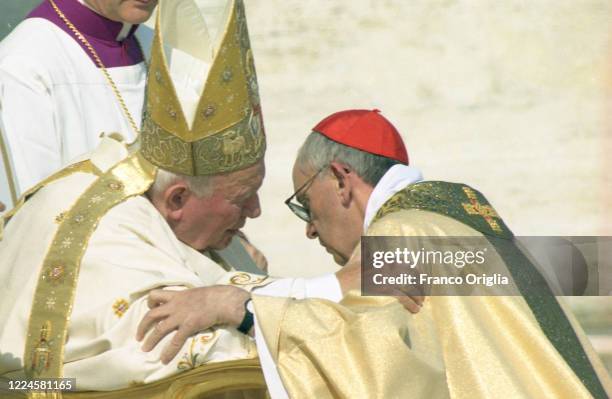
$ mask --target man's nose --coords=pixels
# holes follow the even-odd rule
[[[249,218],[256,218],[260,216],[261,214],[261,209],[258,194],[254,194],[245,204],[244,207],[244,215]]]
[[[316,229],[313,223],[312,222],[308,222],[306,226],[306,236],[310,239],[314,239],[318,237],[318,234]]]

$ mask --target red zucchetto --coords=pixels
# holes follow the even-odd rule
[[[314,127],[313,131],[321,134],[338,143],[370,153],[396,160],[408,166],[409,160],[404,143],[398,131],[386,118],[381,115],[378,109],[372,110],[348,110],[335,113],[325,118]]]

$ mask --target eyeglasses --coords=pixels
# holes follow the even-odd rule
[[[305,193],[318,175],[328,166],[326,165],[320,169],[311,177],[288,198],[285,203],[294,214],[305,222],[310,223],[311,221],[311,214],[309,208],[300,204],[296,202],[291,202],[296,196],[303,192]]]

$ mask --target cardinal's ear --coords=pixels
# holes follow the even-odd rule
[[[334,177],[336,185],[336,191],[340,198],[340,200],[343,206],[347,207],[350,203],[352,197],[352,193],[353,187],[351,178],[354,173],[349,166],[335,161],[330,163],[330,168]]]

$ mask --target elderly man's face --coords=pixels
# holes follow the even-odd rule
[[[99,13],[107,18],[115,21],[136,24],[142,23],[148,20],[159,0],[85,0],[86,3]]]
[[[187,189],[180,198],[170,199],[168,209],[163,213],[177,237],[186,244],[197,250],[212,249],[223,249],[229,244],[234,234],[244,226],[247,218],[257,218],[261,213],[257,192],[261,185],[265,174],[265,169],[263,160],[255,165],[239,171],[212,177],[213,191],[211,195],[199,198]],[[173,209],[172,201],[181,204]]]
[[[312,182],[303,187],[305,183],[318,171],[295,164],[293,170],[293,176],[294,190],[303,189],[296,196],[297,200],[305,207],[309,209],[311,220],[306,227],[306,237],[313,239],[318,238],[320,243],[333,257],[336,263],[340,265],[345,265],[359,241],[362,229],[362,220],[354,208],[343,203],[339,182],[334,175],[327,170],[322,171]]]

